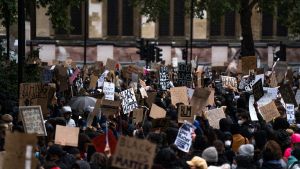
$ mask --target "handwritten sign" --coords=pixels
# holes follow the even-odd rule
[[[296,106],[294,107],[298,107],[297,102],[295,98],[294,91],[293,93],[292,89],[289,84],[284,84],[286,85],[282,85],[279,87],[279,91],[285,103],[288,104],[288,103],[293,104]]]
[[[105,95],[105,99],[110,100],[114,101],[112,100],[114,100],[115,87],[114,83],[106,82],[104,82],[103,91]]]
[[[191,102],[191,106],[193,107],[192,112],[193,110],[193,114],[198,115],[203,111],[204,111],[205,108],[208,104],[208,99],[210,95],[211,91],[209,89],[205,88],[196,88],[192,97]]]
[[[79,132],[79,128],[77,127],[71,127],[56,125],[55,140],[55,144],[57,144],[65,146],[70,146],[77,147],[78,145]]]
[[[252,86],[253,92],[254,97],[255,101],[258,101],[264,94],[262,83],[262,80],[261,79],[259,80]]]
[[[165,91],[168,89],[170,89],[170,82],[168,76],[168,68],[164,66],[162,67],[160,67],[159,80],[160,86],[160,90]]]
[[[128,89],[124,91],[120,92],[120,97],[122,101],[122,105],[124,114],[128,114],[130,112],[134,109],[138,107],[137,101],[135,95],[133,88],[129,88],[131,89]]]
[[[121,136],[118,141],[115,154],[112,159],[112,166],[120,168],[132,169],[136,169],[140,168],[145,169],[151,169],[152,167],[156,149],[156,145],[152,143],[147,140],[143,140],[131,137],[129,137]]]
[[[189,105],[188,95],[187,94],[187,87],[175,87],[170,89],[171,97],[171,101],[173,105],[176,105],[178,103],[182,103],[186,105]]]
[[[192,80],[191,71],[192,69],[191,64],[186,65],[185,63],[179,63],[178,66],[178,70],[177,85],[180,86],[186,86],[188,87],[192,86]]]
[[[216,108],[218,109],[214,109],[207,111],[207,118],[209,122],[210,126],[212,126],[214,128],[218,129],[220,128],[219,123],[219,121],[223,118],[225,118],[225,114],[223,110],[223,108]]]
[[[289,123],[290,124],[295,124],[295,112],[294,105],[292,104],[286,104],[286,108],[287,120]]]
[[[261,107],[259,107],[259,110],[263,118],[266,122],[270,122],[271,121],[275,118],[280,116],[280,114],[276,106],[274,101],[272,101],[272,102],[268,104]]]
[[[242,71],[244,75],[245,75],[249,74],[249,70],[252,70],[257,68],[257,60],[256,56],[245,56],[244,58],[243,56],[241,60],[242,64]]]
[[[165,118],[166,116],[166,111],[162,108],[156,105],[157,104],[152,104],[150,114],[149,116],[154,119]]]
[[[20,106],[19,109],[22,119],[24,127],[25,133],[32,134],[36,134],[40,136],[47,136],[47,132],[46,131],[43,117],[42,113],[41,106]]]
[[[180,105],[178,109],[178,123],[184,123],[184,121],[188,121],[187,122],[193,123],[194,119],[194,115],[192,111],[192,106]]]
[[[235,77],[225,76],[221,76],[223,87],[227,87],[230,86],[234,88],[237,88],[237,79]]]
[[[181,126],[179,130],[174,144],[176,145],[178,149],[184,152],[188,153],[192,144],[192,133],[194,129],[193,125],[187,122]]]

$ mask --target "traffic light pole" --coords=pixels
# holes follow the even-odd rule
[[[23,81],[23,68],[25,53],[25,7],[24,0],[18,0],[18,95],[19,97],[20,89],[20,85]]]
[[[190,63],[192,60],[192,52],[193,44],[192,46],[193,42],[193,25],[194,11],[194,0],[191,0],[191,4],[190,15]]]

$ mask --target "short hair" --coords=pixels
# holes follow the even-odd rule
[[[280,146],[277,142],[273,140],[269,140],[266,144],[263,151],[263,159],[264,161],[279,160],[282,158],[282,151]]]

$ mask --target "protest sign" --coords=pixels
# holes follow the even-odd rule
[[[186,105],[189,105],[189,102],[187,92],[187,87],[175,87],[170,89],[171,96],[171,100],[172,104],[176,106],[176,103],[182,103]]]
[[[178,149],[184,152],[188,153],[192,144],[192,135],[194,128],[194,127],[191,123],[185,122],[180,128],[179,130],[174,144],[176,145]]]
[[[152,104],[150,114],[149,116],[154,119],[165,118],[166,116],[166,111],[162,108],[156,105],[157,104]]]
[[[148,98],[147,92],[146,91],[144,87],[141,87],[139,90],[141,94],[141,96],[144,100],[144,98]]]
[[[249,84],[245,86],[245,91],[252,92],[253,90],[253,85],[256,84],[257,81],[261,80],[261,84],[263,85],[264,81],[264,74],[259,74],[261,75],[256,75],[254,80],[253,78],[253,80],[249,78],[248,80]]]
[[[132,169],[136,169],[140,168],[145,169],[151,169],[152,167],[156,149],[156,145],[152,143],[147,140],[137,139],[137,138],[121,136],[118,141],[116,148],[115,154],[113,155],[112,162],[112,166],[121,168]]]
[[[29,134],[14,132],[15,133],[7,132],[6,131],[5,142],[6,143],[4,148],[6,152],[5,153],[3,161],[3,169],[36,169],[37,167],[38,161],[34,154],[35,152],[35,148],[37,144],[37,136],[34,134]]]
[[[105,95],[105,99],[110,100],[112,100],[113,102],[114,98],[115,88],[115,84],[113,83],[108,82],[104,82],[103,91]]]
[[[101,110],[101,114],[106,115],[107,117],[111,115],[113,115],[117,113],[119,113],[119,106],[121,105],[121,101],[117,100],[119,101],[113,101],[109,100],[101,99],[101,104],[100,108]]]
[[[256,56],[245,56],[244,58],[243,56],[241,60],[242,64],[242,71],[244,75],[248,75],[249,74],[249,70],[252,70],[257,68],[257,60]]]
[[[77,127],[71,127],[56,125],[55,138],[55,144],[58,144],[64,146],[70,146],[77,147],[78,145],[79,132],[79,128]]]
[[[299,106],[300,103],[300,90],[298,89],[295,96],[296,101]]]
[[[170,82],[168,76],[168,68],[164,66],[162,66],[161,68],[160,66],[159,78],[159,82],[160,90],[165,91],[168,89],[170,89]]]
[[[286,104],[291,103],[289,104],[294,104],[295,107],[298,107],[297,102],[295,98],[294,92],[293,91],[289,84],[284,84],[286,85],[282,85],[279,87],[279,91],[283,99]]]
[[[254,102],[254,97],[252,94],[249,99],[249,104],[248,105],[249,109],[250,119],[253,121],[258,121],[258,119],[256,111],[254,105],[253,105],[255,101]]]
[[[143,68],[141,68],[135,65],[130,65],[128,66],[124,69],[123,67],[122,70],[124,70],[124,78],[125,77],[128,79],[132,78],[132,73],[138,74],[142,74],[144,73]]]
[[[222,118],[226,118],[225,115],[223,108],[216,108],[218,109],[214,109],[207,111],[206,115],[210,125],[211,126],[216,129],[219,129],[220,128],[219,123],[219,122]]]
[[[128,114],[130,112],[134,109],[138,107],[137,101],[135,95],[133,88],[129,88],[131,89],[128,89],[124,91],[120,92],[120,97],[122,101],[122,105],[124,114]]]
[[[229,87],[230,86],[234,88],[237,88],[237,79],[235,77],[225,76],[221,76],[223,87]]]
[[[157,94],[157,92],[147,92],[148,98],[147,97],[146,102],[149,108],[152,104],[153,102],[154,104]]]
[[[254,97],[255,101],[258,101],[264,94],[262,83],[261,79],[259,80],[252,86],[253,92]]]
[[[105,70],[101,75],[97,81],[97,86],[99,87],[103,87],[105,81],[105,77],[106,79],[107,75],[109,72],[108,70]]]
[[[278,83],[280,83],[284,80],[286,72],[287,72],[287,62],[283,61],[277,61],[275,66],[274,67],[274,71],[276,75],[276,79]]]
[[[204,110],[208,103],[208,99],[210,95],[211,91],[207,88],[196,88],[192,97],[191,101],[191,105],[193,108],[192,110],[194,115],[199,115]]]
[[[295,112],[294,105],[292,104],[286,104],[286,110],[287,120],[289,123],[290,124],[295,124]]]
[[[116,67],[117,63],[115,60],[108,58],[107,57],[106,66],[105,64],[105,69],[111,71],[109,70],[113,70],[114,71]]]
[[[135,118],[135,122],[138,123],[143,121],[143,115],[144,117],[143,109],[141,108],[137,108],[139,109],[134,109],[133,112],[133,117]]]
[[[293,70],[292,69],[288,69],[286,73],[286,77],[285,78],[290,85],[293,85]]]
[[[184,121],[186,121],[192,123],[193,123],[194,119],[194,115],[192,111],[192,106],[180,105],[179,104],[178,113],[178,123],[184,123]]]
[[[19,109],[19,111],[21,115],[24,127],[25,133],[32,134],[37,134],[40,136],[47,136],[47,132],[46,131],[43,117],[42,113],[41,106],[20,106]]]
[[[214,103],[215,89],[211,88],[210,90],[210,94],[207,101],[207,105],[209,105],[213,106],[214,104]]]
[[[184,86],[191,87],[192,85],[192,78],[191,73],[192,67],[191,69],[191,64],[186,65],[185,63],[179,63],[178,66],[177,82],[177,86]]]
[[[276,99],[278,94],[278,87],[274,88],[264,88],[264,90],[266,90],[268,94],[272,95],[272,98]]]
[[[117,140],[114,135],[112,131],[109,128],[108,132],[103,133],[99,135],[92,139],[92,142],[96,150],[96,152],[105,153],[105,148],[107,144],[107,140],[108,142],[108,144],[111,154],[114,154],[115,152],[116,147],[117,143]]]
[[[274,72],[271,74],[269,86],[275,88],[273,87],[277,87],[278,86],[278,82],[276,77],[276,73]]]
[[[274,101],[272,101],[272,102],[263,106],[259,107],[259,110],[263,118],[266,122],[270,122],[271,121],[277,117],[281,116],[280,115],[280,114],[276,106]]]

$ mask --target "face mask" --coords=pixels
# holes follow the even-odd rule
[[[226,140],[224,144],[225,144],[226,147],[230,147],[231,145],[231,141],[230,140]]]
[[[254,133],[255,129],[254,128],[250,128],[248,129],[249,133],[252,133],[250,134]]]
[[[238,120],[238,124],[241,125],[244,123],[244,120]]]

